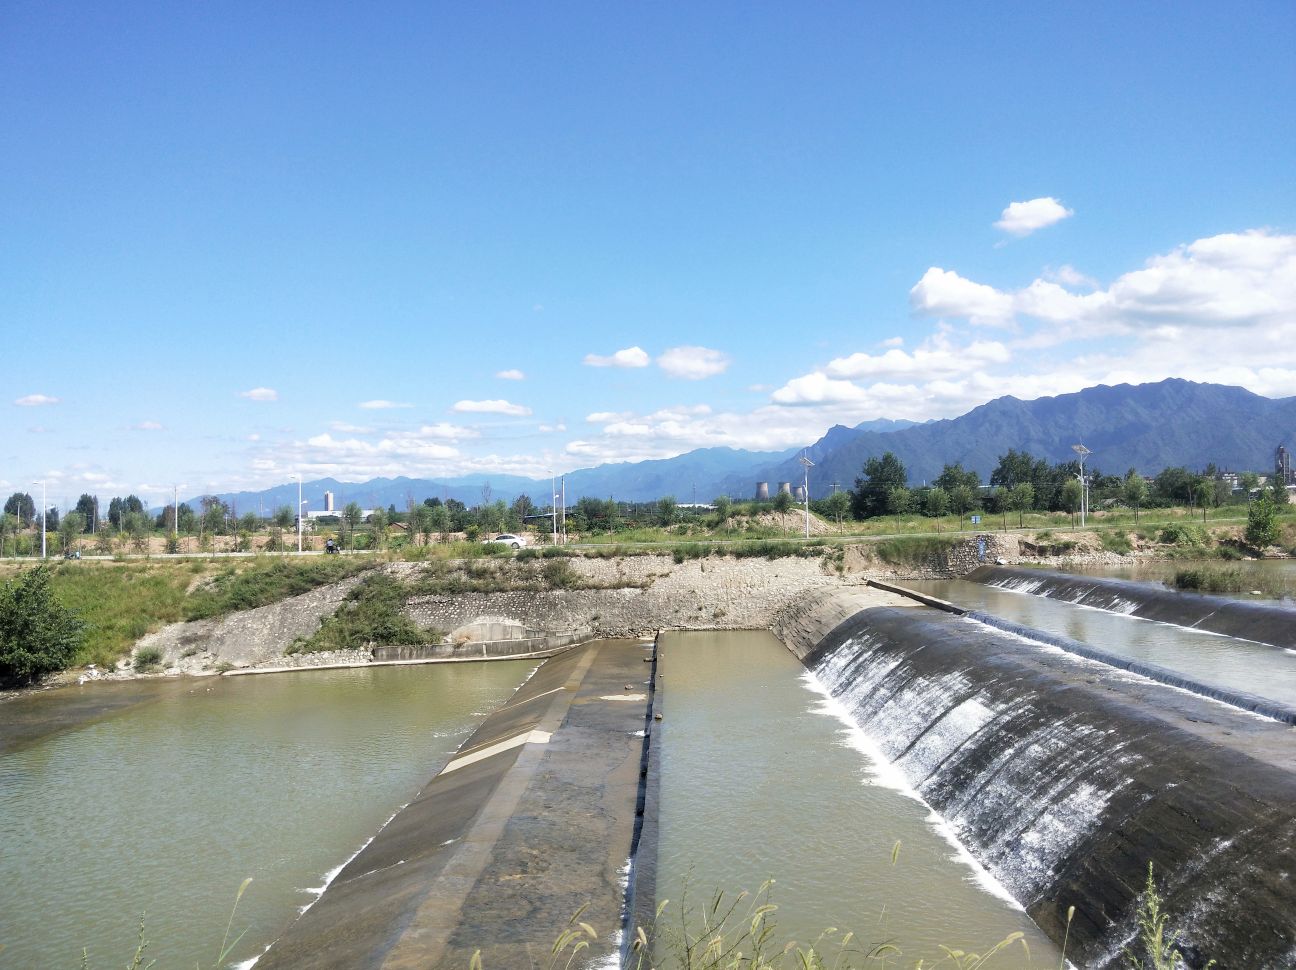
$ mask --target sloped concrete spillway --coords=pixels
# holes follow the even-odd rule
[[[1235,600],[1223,597],[1179,591],[1139,582],[1000,566],[981,566],[964,578],[970,581],[1148,619],[1288,648],[1296,650],[1296,610],[1286,606]]]
[[[877,607],[857,610],[848,593],[811,598],[776,631],[959,834],[968,849],[1002,881],[1051,938],[1062,940],[1069,905],[1077,907],[1066,955],[1079,966],[1117,966],[1122,946],[1134,935],[1137,899],[1151,861],[1162,881],[1173,928],[1180,930],[1194,967],[1213,956],[1221,967],[1291,967],[1296,959],[1296,741],[1291,728],[956,616],[926,610]]]

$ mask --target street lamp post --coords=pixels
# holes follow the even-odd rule
[[[42,559],[47,558],[47,546],[46,533],[47,515],[46,492],[46,483],[44,480],[32,483],[33,485],[40,484],[42,491],[41,520],[41,555]]]
[[[296,475],[299,488],[297,511],[297,550],[300,556],[302,552],[302,481],[300,473]]]
[[[798,460],[803,465],[804,481],[803,487],[804,495],[805,519],[805,536],[807,540],[810,538],[810,520],[809,503],[808,470],[815,465],[804,452]]]
[[[557,503],[556,476],[551,469],[551,516],[552,538],[552,544],[557,546]]]
[[[1085,528],[1088,500],[1088,485],[1084,470],[1084,463],[1087,456],[1091,454],[1091,450],[1081,444],[1072,445],[1072,450],[1079,456],[1080,466],[1079,480],[1082,486],[1081,507],[1081,527]]]

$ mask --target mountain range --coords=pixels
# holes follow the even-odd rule
[[[769,482],[772,494],[780,481],[802,481],[801,452],[816,463],[810,475],[812,497],[827,495],[833,483],[850,488],[866,460],[891,450],[907,467],[912,486],[937,478],[946,463],[958,463],[988,479],[1000,456],[1012,448],[1055,462],[1073,459],[1072,445],[1082,443],[1093,451],[1088,467],[1121,474],[1131,467],[1147,475],[1178,464],[1196,470],[1212,462],[1222,469],[1269,471],[1278,445],[1296,440],[1296,397],[1270,399],[1237,387],[1169,379],[1157,383],[1091,387],[1075,393],[1024,401],[1008,395],[978,406],[960,417],[923,423],[882,419],[850,427],[835,425],[813,444],[780,452],[759,452],[728,448],[699,449],[668,459],[608,464],[569,472],[565,477],[568,503],[586,495],[644,502],[669,494],[681,502],[706,502],[720,493],[749,499],[757,482]],[[323,509],[323,492],[333,491],[338,508],[353,500],[367,508],[405,505],[432,496],[457,499],[470,506],[527,493],[537,505],[546,505],[550,480],[481,474],[443,479],[378,478],[358,484],[322,479],[302,485],[309,509]],[[228,493],[219,496],[242,512],[295,504],[298,486],[289,483],[259,492]]]

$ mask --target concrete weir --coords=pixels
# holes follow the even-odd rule
[[[1042,570],[995,566],[981,566],[965,577],[969,581],[1171,624],[1288,648],[1296,648],[1296,609],[1281,605],[1243,601],[1217,596],[1174,590],[1150,584],[1124,580],[1066,574]]]
[[[1121,947],[1133,937],[1138,896],[1152,862],[1190,966],[1214,957],[1220,967],[1296,967],[1296,732],[1288,726],[954,615],[918,608],[863,608],[847,594],[823,593],[785,614],[775,631],[828,688],[931,806],[949,822],[969,850],[1005,885],[1051,938],[1063,940],[1068,906],[1076,906],[1066,956],[1079,966],[1110,967],[1120,964]]]
[[[338,873],[321,896],[259,959],[257,968],[463,968],[478,949],[487,968],[547,965],[550,947],[582,905],[581,919],[597,928],[600,936],[583,955],[593,965],[615,957],[624,912],[628,866],[642,811],[641,774],[652,694],[652,644],[601,639],[547,660],[505,706],[488,717],[437,776]]]

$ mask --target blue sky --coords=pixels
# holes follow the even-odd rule
[[[1002,393],[1030,399],[1094,384],[1179,377],[1239,384],[1274,397],[1296,392],[1296,6],[1284,3],[891,4],[161,4],[12,3],[0,10],[0,402],[5,412],[0,489],[47,478],[52,500],[135,490],[158,502],[179,482],[192,492],[273,485],[291,477],[537,473],[723,445],[778,449],[812,441],[834,422],[953,416]]]

